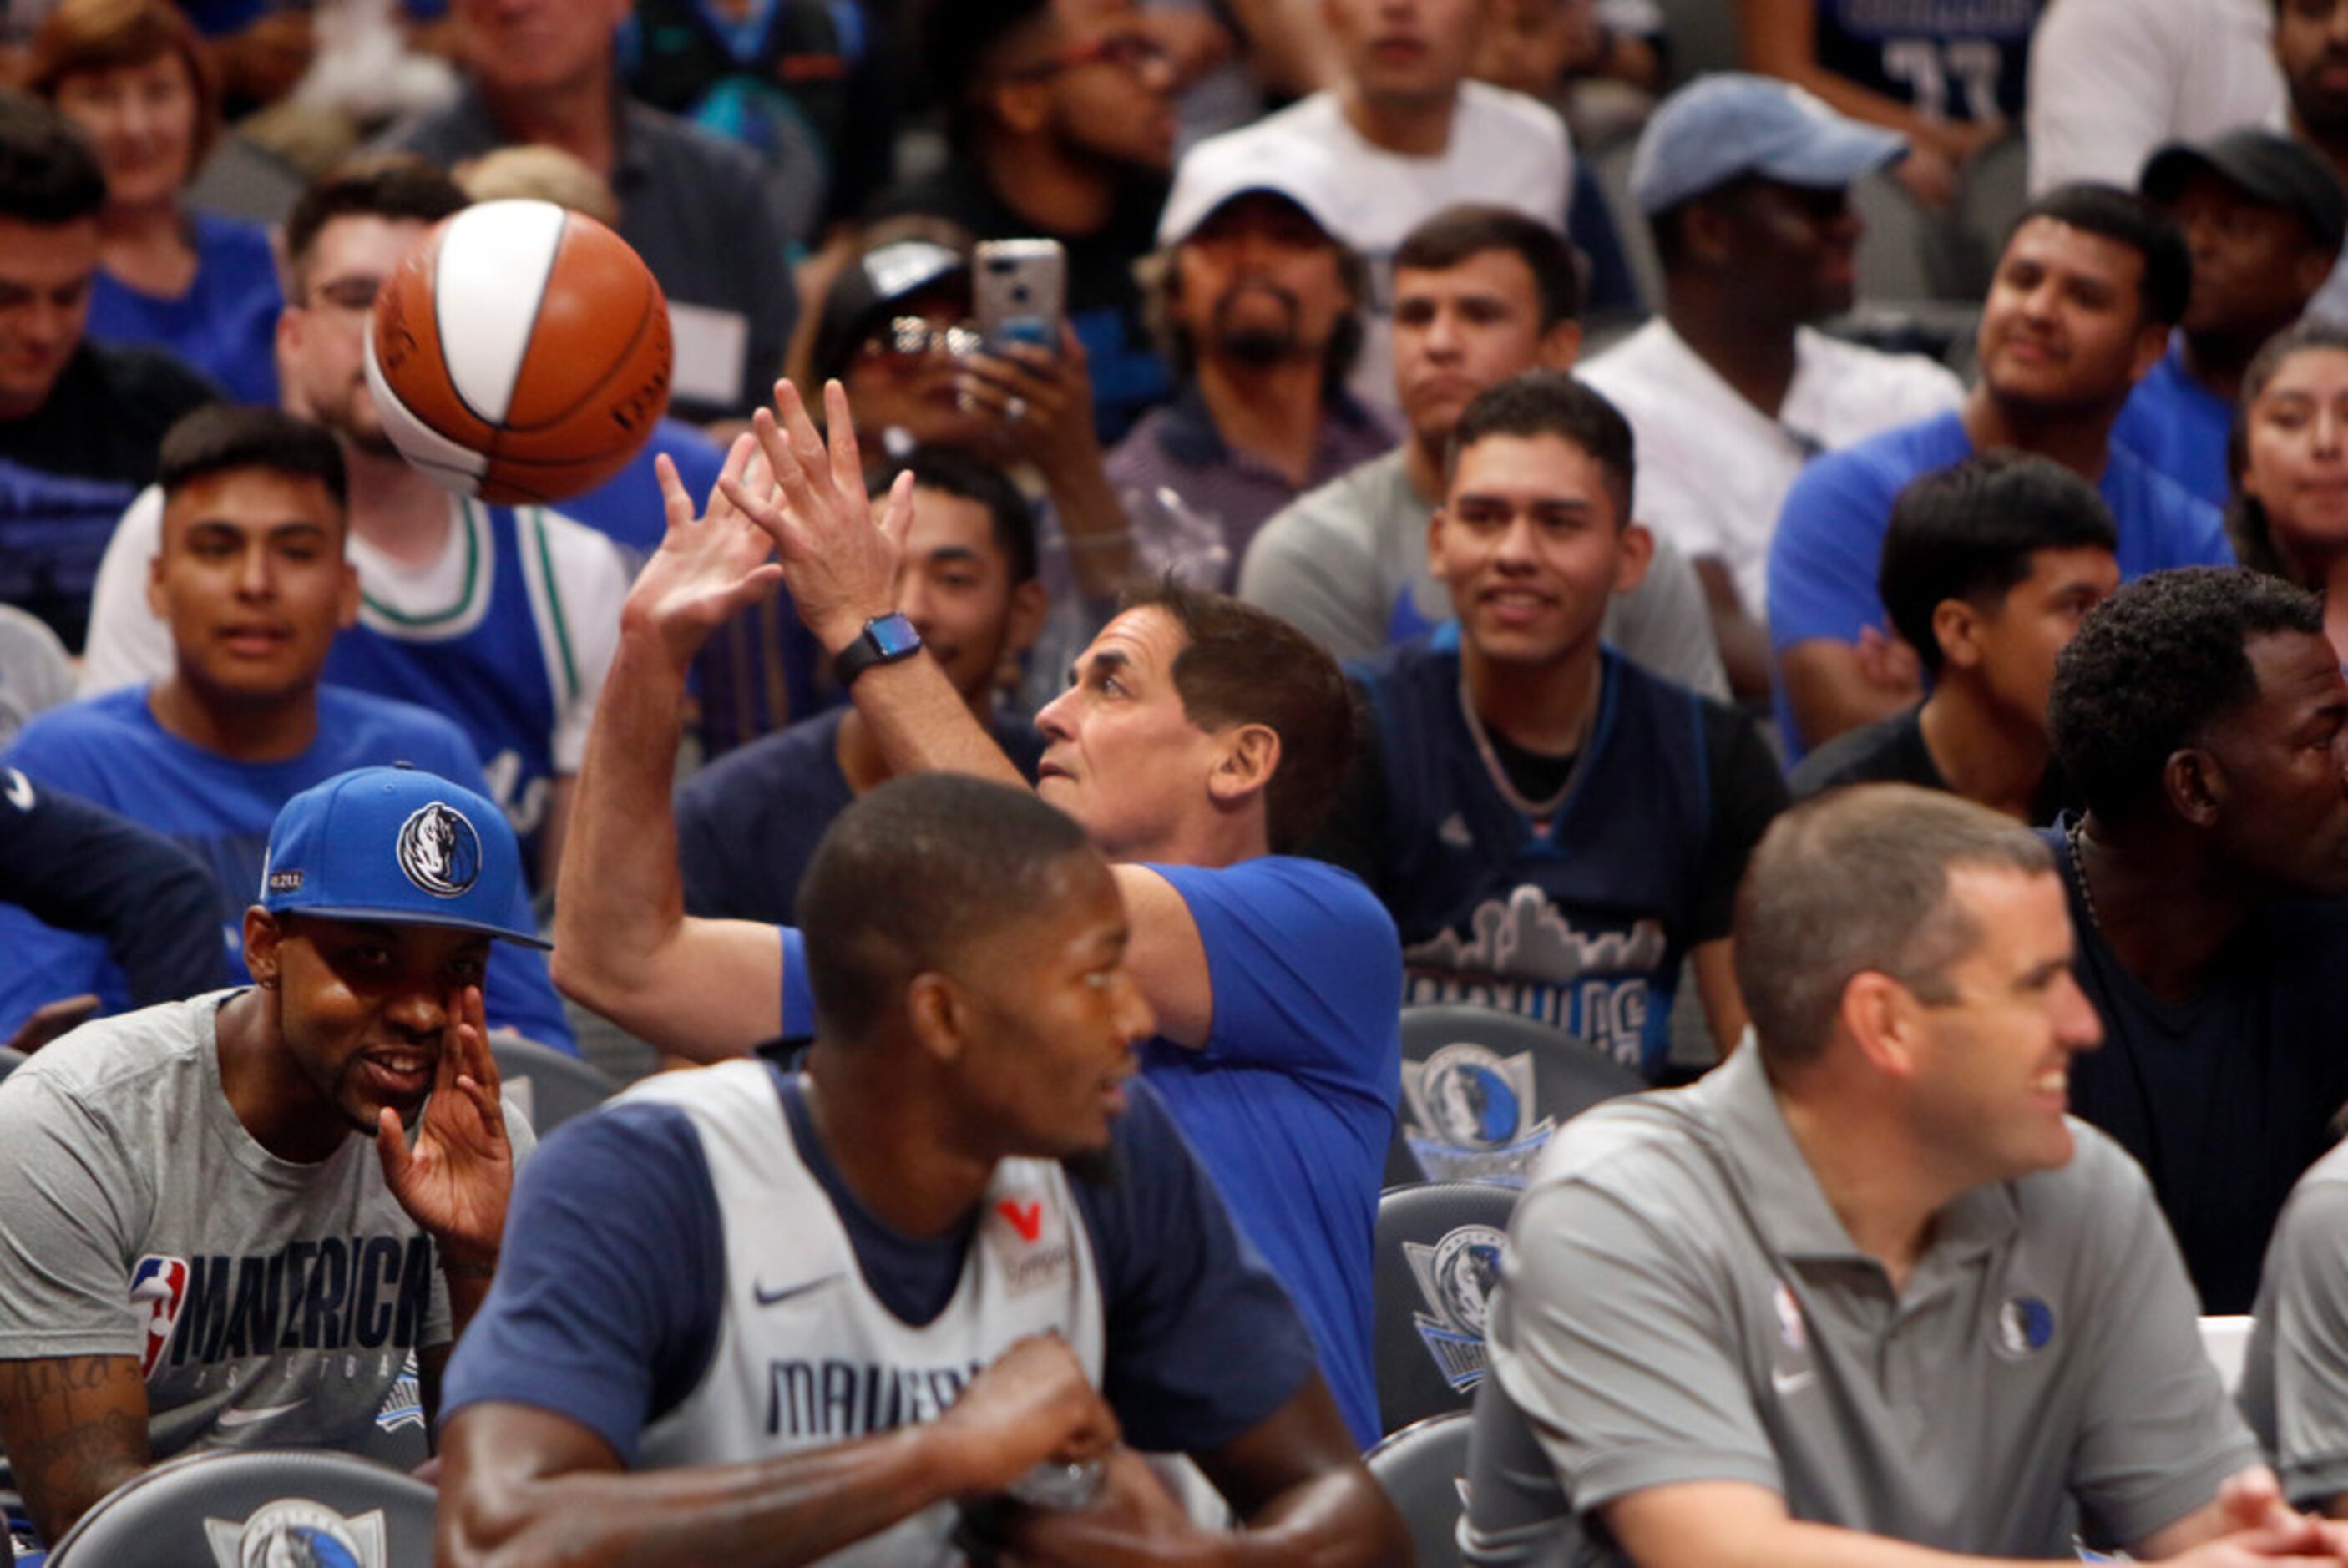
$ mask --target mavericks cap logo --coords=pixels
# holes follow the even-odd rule
[[[331,1508],[309,1500],[289,1497],[264,1505],[242,1523],[206,1517],[203,1526],[217,1568],[388,1568],[387,1529],[381,1509],[348,1520]]]
[[[2031,1356],[2044,1348],[2054,1337],[2055,1324],[2054,1312],[2044,1300],[2033,1295],[2018,1295],[2003,1303],[1996,1319],[1996,1338],[1998,1346],[2010,1359]]]
[[[1446,1382],[1456,1392],[1465,1392],[1483,1378],[1488,1365],[1485,1337],[1489,1297],[1499,1278],[1503,1233],[1488,1225],[1467,1225],[1447,1233],[1434,1246],[1405,1242],[1404,1257],[1431,1313],[1414,1313],[1414,1324]]]
[[[462,813],[443,802],[434,801],[411,813],[400,830],[396,845],[397,864],[411,882],[427,892],[444,899],[460,896],[473,886],[480,872],[482,857],[480,840],[471,823]]]

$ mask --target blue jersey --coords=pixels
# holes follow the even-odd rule
[[[17,736],[7,759],[36,782],[104,805],[184,845],[214,873],[222,956],[235,983],[250,980],[242,960],[242,917],[258,898],[269,831],[282,805],[295,793],[352,768],[404,761],[474,789],[484,788],[479,765],[464,735],[447,720],[401,703],[331,687],[318,689],[318,737],[302,755],[281,762],[243,764],[171,736],[154,719],[144,688],[133,686],[64,706],[37,717]],[[127,982],[98,939],[52,929],[15,906],[0,907],[0,1024],[2,1039],[36,1006],[60,996],[94,991],[109,1012],[128,1006]],[[495,942],[483,989],[489,1021],[566,1050],[576,1048],[541,954]]]
[[[583,681],[544,535],[547,521],[542,512],[465,503],[456,521],[466,554],[463,585],[457,599],[441,612],[412,616],[369,599],[359,624],[338,634],[324,674],[330,682],[416,704],[454,720],[470,739],[489,781],[486,792],[502,807],[522,842],[525,865],[537,872],[537,832],[543,823],[554,773],[553,739],[560,710],[576,696]]]
[[[274,356],[276,322],[283,304],[268,232],[260,225],[205,212],[191,213],[198,268],[187,291],[172,298],[138,292],[102,270],[92,280],[87,333],[94,340],[164,348],[218,384],[235,402],[274,407],[280,399]]]
[[[1553,799],[1532,799],[1516,787],[1498,750],[1481,743],[1464,702],[1457,643],[1447,637],[1404,644],[1358,666],[1375,727],[1321,848],[1361,871],[1393,913],[1401,934],[1411,1002],[1463,1002],[1520,1014],[1546,1023],[1654,1080],[1668,1062],[1670,1007],[1688,949],[1728,934],[1735,887],[1755,843],[1786,798],[1766,743],[1742,714],[1652,675],[1611,649],[1602,651],[1599,706],[1586,745]]]
[[[1234,1232],[1220,1199],[1157,1097],[1140,1082],[1112,1132],[1124,1176],[1106,1187],[1062,1177],[1035,1206],[994,1204],[942,1237],[906,1236],[872,1215],[839,1173],[808,1113],[798,1079],[765,1064],[739,1063],[708,1070],[731,1077],[725,1099],[763,1090],[767,1170],[798,1202],[759,1202],[705,1086],[650,1086],[555,1132],[519,1176],[497,1287],[463,1337],[449,1369],[443,1417],[480,1400],[512,1401],[552,1411],[588,1427],[632,1468],[664,1453],[664,1423],[724,1395],[709,1387],[719,1353],[758,1331],[734,1318],[795,1310],[791,1297],[819,1302],[802,1336],[775,1349],[728,1423],[736,1459],[778,1449],[828,1446],[932,1418],[972,1375],[1008,1349],[1004,1323],[964,1309],[993,1248],[1056,1294],[1074,1287],[1076,1310],[1101,1347],[1100,1386],[1132,1445],[1159,1452],[1210,1450],[1247,1432],[1295,1395],[1312,1369],[1312,1348],[1282,1292]],[[771,1279],[728,1280],[751,1232],[781,1233]],[[789,1277],[795,1258],[838,1257],[844,1246],[856,1279]],[[1063,1217],[1043,1207],[1072,1207],[1076,1245],[1024,1257]],[[873,1343],[917,1346],[918,1363],[870,1366],[856,1358]]]
[[[1816,56],[1818,66],[1859,87],[1910,107],[1925,119],[2022,123],[2025,106],[2027,49],[2043,0],[1817,0]]]
[[[666,453],[676,469],[679,480],[695,503],[696,514],[706,505],[724,461],[725,450],[700,428],[664,416],[643,449],[613,478],[594,489],[561,502],[561,513],[591,527],[614,542],[629,560],[632,569],[659,547],[666,529],[665,503],[654,466],[655,454]]]
[[[1158,1039],[1142,1047],[1142,1067],[1210,1171],[1240,1226],[1296,1299],[1319,1348],[1322,1367],[1349,1428],[1365,1448],[1380,1435],[1372,1352],[1371,1275],[1375,1209],[1400,1088],[1399,1000],[1402,969],[1392,920],[1354,876],[1313,861],[1268,856],[1223,869],[1153,865],[1185,901],[1203,943],[1213,993],[1211,1035],[1200,1050]]]
[[[1856,645],[1865,628],[1888,624],[1878,590],[1879,557],[1893,500],[1910,480],[1972,457],[1973,445],[1959,413],[1952,411],[1818,457],[1806,467],[1788,493],[1771,543],[1767,572],[1767,619],[1774,661],[1800,643],[1818,639]],[[2221,513],[2124,446],[2113,443],[2097,489],[2118,525],[2117,560],[2123,581],[2172,567],[2234,563]],[[1777,714],[1791,761],[1804,749],[1780,681],[1776,693]]]
[[[2231,490],[2227,454],[2234,410],[2232,405],[2194,378],[2183,364],[2183,338],[2178,333],[2167,355],[2137,386],[2113,428],[2110,438],[2210,505],[2222,510],[2230,502]]]

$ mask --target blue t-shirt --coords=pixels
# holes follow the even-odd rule
[[[352,768],[403,761],[485,794],[488,790],[476,755],[461,731],[443,717],[411,705],[328,686],[318,688],[318,737],[302,755],[282,762],[244,764],[174,737],[156,722],[144,687],[127,687],[47,711],[17,735],[6,760],[37,783],[102,804],[182,844],[212,872],[219,890],[220,941],[233,983],[250,981],[242,958],[242,914],[258,897],[269,831],[282,805],[295,793]],[[128,1006],[128,983],[98,938],[55,930],[12,905],[0,908],[0,1039],[14,1030],[36,1006],[60,996],[94,991],[109,1013]],[[541,952],[494,942],[483,990],[488,1020],[566,1051],[576,1047]]]
[[[2157,365],[2137,386],[2113,428],[2111,439],[2212,506],[2222,510],[2231,498],[2226,455],[2233,415],[2232,406],[2193,377],[2183,364],[2181,333]]]
[[[1380,1435],[1372,1347],[1372,1263],[1375,1212],[1400,1088],[1399,1005],[1404,977],[1394,921],[1355,876],[1316,861],[1268,856],[1222,869],[1152,865],[1187,903],[1205,950],[1212,991],[1212,1026],[1206,1047],[1196,1051],[1160,1038],[1142,1047],[1141,1065],[1214,1178],[1240,1226],[1295,1298],[1320,1349],[1322,1367],[1350,1429],[1365,1448]]]
[[[601,486],[560,503],[561,513],[606,535],[627,554],[632,571],[658,548],[666,530],[665,504],[654,467],[655,453],[668,454],[698,515],[711,495],[725,458],[725,449],[698,428],[664,417],[657,422],[650,439],[627,466]]]
[[[748,920],[787,926],[795,923],[796,893],[821,837],[855,795],[838,762],[838,734],[849,710],[840,707],[735,750],[705,767],[678,789],[675,803],[686,912],[696,916]],[[1025,718],[999,715],[992,727],[994,739],[1032,782],[1044,741]]]
[[[2040,831],[2064,876],[2078,940],[2073,972],[2105,1026],[2101,1047],[2071,1058],[2070,1109],[2117,1140],[2144,1168],[2209,1315],[2250,1312],[2270,1234],[2296,1181],[2333,1143],[2332,1119],[2348,1099],[2348,1010],[2340,1006],[2340,976],[2348,971],[2348,900],[2279,900],[2256,911],[2221,950],[2199,995],[2180,1004],[2165,1000],[2138,981],[2106,947],[2079,887],[2063,822]]]
[[[136,344],[166,349],[220,385],[234,402],[274,407],[280,397],[274,359],[275,327],[283,304],[268,233],[259,225],[204,212],[191,214],[198,263],[191,287],[176,298],[138,292],[102,270],[92,280],[87,331],[91,338],[105,342]]]
[[[688,1113],[670,1105],[622,1101],[557,1130],[519,1175],[496,1287],[460,1342],[449,1368],[442,1418],[472,1403],[499,1399],[551,1410],[589,1427],[633,1467],[644,1428],[690,1396],[716,1351],[726,1285],[726,1226],[775,1222],[775,1216],[722,1212],[704,1148]],[[1159,1099],[1138,1082],[1112,1133],[1125,1175],[1111,1186],[1071,1181],[1091,1245],[1106,1325],[1103,1390],[1131,1445],[1156,1451],[1210,1451],[1247,1432],[1294,1396],[1312,1368],[1312,1347],[1279,1284],[1248,1249]],[[967,1230],[928,1239],[896,1233],[858,1202],[826,1153],[794,1078],[773,1068],[794,1145],[844,1224],[865,1281],[891,1313],[910,1323],[926,1322],[951,1294],[972,1238]],[[973,1347],[983,1363],[1008,1346]]]
[[[1864,628],[1888,624],[1878,590],[1879,561],[1892,504],[1902,488],[1921,475],[1955,465],[1974,454],[1960,413],[1952,410],[1821,456],[1806,466],[1788,493],[1771,543],[1767,571],[1767,615],[1774,663],[1797,644],[1819,639],[1855,645]],[[2221,514],[2123,446],[2114,444],[2097,489],[2118,524],[2117,560],[2123,581],[2177,566],[2233,564]],[[1803,750],[1781,680],[1776,682],[1776,707],[1791,761]]]

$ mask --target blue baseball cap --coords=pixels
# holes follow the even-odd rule
[[[305,789],[284,803],[273,826],[260,890],[260,903],[272,913],[452,927],[546,949],[531,915],[519,844],[500,809],[483,795],[429,773],[403,765],[351,769]]]
[[[1797,186],[1837,190],[1905,156],[1909,145],[1901,135],[1845,118],[1811,94],[1776,78],[1744,73],[1720,73],[1700,77],[1667,98],[1650,118],[1635,150],[1628,189],[1643,212],[1653,216],[1740,176],[1755,175]]]

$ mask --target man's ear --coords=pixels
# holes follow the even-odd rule
[[[276,987],[282,970],[282,946],[284,932],[279,918],[258,903],[247,907],[242,919],[242,949],[245,965],[257,985],[267,990]]]
[[[2291,267],[2294,289],[2302,297],[2310,299],[2320,291],[2336,267],[2338,256],[2312,246],[2302,253]]]
[[[1656,542],[1653,531],[1643,524],[1633,521],[1622,526],[1619,545],[1621,553],[1612,590],[1613,593],[1627,593],[1638,588],[1644,581],[1653,558]]]
[[[1974,606],[1962,599],[1949,598],[1935,604],[1931,626],[1945,666],[1969,670],[1980,667],[1982,658],[1981,634],[1986,620]]]
[[[1430,514],[1426,535],[1426,558],[1429,573],[1438,581],[1447,581],[1441,563],[1441,549],[1442,534],[1447,520],[1447,509],[1439,506]]]
[[[169,622],[169,601],[163,583],[163,558],[164,542],[159,531],[155,553],[149,559],[148,578],[145,590],[145,599],[149,611],[156,620]]]
[[[2212,753],[2200,748],[2185,748],[2172,753],[2162,767],[2163,792],[2172,809],[2188,824],[2204,830],[2214,826],[2229,794],[2230,783],[2219,762]]]
[[[1540,368],[1556,371],[1570,371],[1578,360],[1583,342],[1582,327],[1580,321],[1569,318],[1556,323],[1543,333],[1536,350],[1536,364]]]
[[[1006,129],[1023,135],[1033,135],[1042,130],[1051,115],[1051,87],[1047,80],[1004,80],[979,90],[983,104]]]
[[[1893,977],[1877,971],[1862,971],[1846,985],[1838,1011],[1838,1024],[1865,1061],[1881,1076],[1903,1080],[1916,1072],[1922,1038],[1921,1008],[1910,989]]]
[[[349,629],[358,622],[361,606],[361,585],[355,565],[345,557],[343,562],[341,581],[337,591],[335,624],[338,631]]]
[[[907,1018],[925,1051],[941,1065],[960,1061],[967,1047],[968,1010],[953,979],[935,972],[925,971],[914,976],[907,985],[904,999]]]
[[[1222,753],[1208,778],[1209,795],[1217,806],[1228,809],[1239,806],[1265,789],[1279,766],[1281,748],[1278,733],[1266,724],[1253,723],[1236,726],[1222,738]]]

